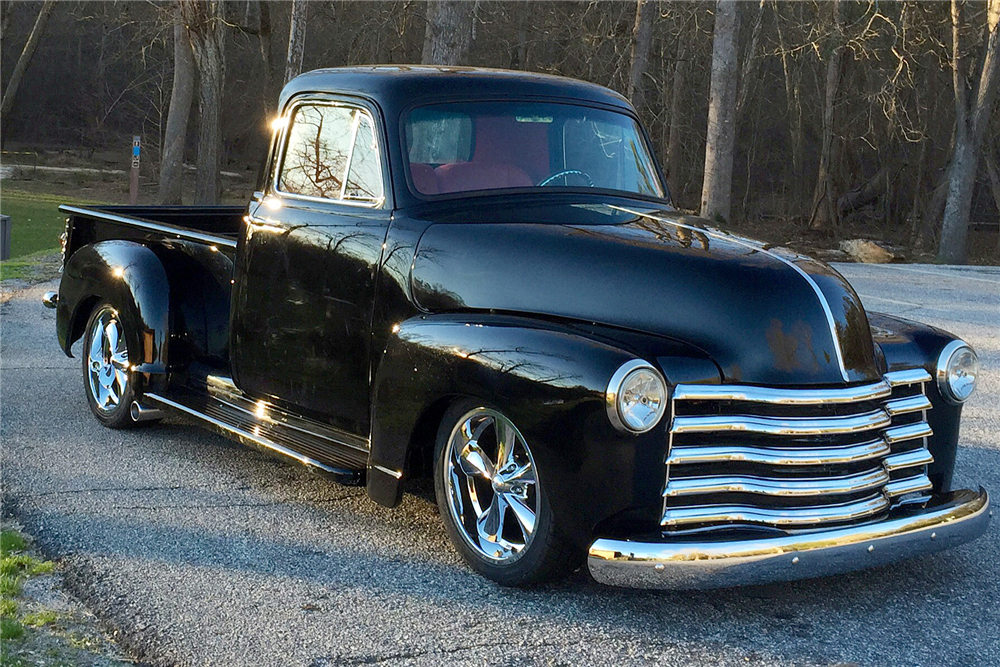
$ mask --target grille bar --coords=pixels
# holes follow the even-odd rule
[[[932,489],[933,486],[926,474],[921,474],[915,476],[893,481],[886,485],[885,494],[891,498]]]
[[[771,448],[747,446],[679,446],[672,449],[667,460],[668,465],[695,464],[727,462],[739,462],[785,466],[839,464],[851,463],[884,457],[890,453],[889,445],[883,438],[856,445],[810,448]]]
[[[928,450],[921,447],[913,450],[892,455],[885,458],[883,462],[883,466],[888,472],[892,472],[911,467],[928,465],[933,462],[933,457]]]
[[[720,523],[754,523],[765,524],[781,527],[796,527],[834,523],[841,523],[865,518],[886,510],[891,504],[884,494],[877,493],[858,501],[838,504],[788,508],[773,508],[745,505],[716,505],[669,508],[665,511],[662,525],[673,528],[680,528],[694,525]]]
[[[669,481],[663,495],[669,497],[730,492],[789,497],[800,497],[830,495],[840,495],[864,491],[884,486],[889,480],[889,474],[881,466],[877,469],[853,475],[821,478],[779,478],[736,476],[692,477]]]
[[[925,415],[932,406],[924,392],[924,384],[932,379],[926,370],[918,368],[889,372],[878,382],[853,387],[796,389],[742,385],[678,385],[673,391],[662,524],[669,529],[720,526],[751,523],[780,527],[797,527],[864,520],[885,511],[897,502],[909,501],[932,488],[926,470],[933,460],[926,443],[932,432]]]
[[[762,416],[675,416],[671,431],[678,434],[697,432],[706,433],[732,431],[784,436],[792,436],[853,433],[890,426],[891,418],[885,410],[880,409],[856,415],[813,418],[785,418]]]

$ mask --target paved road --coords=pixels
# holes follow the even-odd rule
[[[10,506],[51,555],[64,559],[72,587],[140,659],[158,665],[301,666],[464,663],[518,665],[604,664],[721,665],[751,664],[1000,665],[1000,519],[983,539],[945,554],[839,578],[730,591],[670,593],[619,590],[598,586],[583,572],[563,583],[534,591],[501,590],[464,568],[450,547],[428,494],[407,496],[402,507],[388,511],[369,502],[358,489],[340,487],[177,421],[139,431],[115,432],[99,428],[84,403],[78,362],[61,356],[54,341],[53,314],[37,304],[47,285],[23,291],[2,306],[0,389],[4,493]],[[956,482],[984,485],[1000,498],[1000,271],[917,266],[846,266],[840,267],[856,286],[867,307],[941,325],[968,339],[979,350],[986,373],[979,392],[967,405]]]

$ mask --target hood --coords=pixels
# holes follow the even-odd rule
[[[433,223],[420,238],[412,268],[411,285],[416,303],[428,311],[489,310],[556,317],[620,327],[679,340],[706,351],[721,367],[725,381],[770,385],[830,385],[877,380],[878,375],[867,317],[855,292],[841,276],[825,263],[707,226],[707,221],[644,205],[568,204],[560,206],[524,206],[485,222],[482,211],[468,217],[452,214]]]

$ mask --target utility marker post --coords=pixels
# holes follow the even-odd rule
[[[131,168],[130,173],[130,192],[129,201],[130,205],[135,205],[137,202],[139,179],[140,156],[141,146],[141,136],[133,136]]]

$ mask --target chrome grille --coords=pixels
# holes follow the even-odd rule
[[[868,519],[887,511],[892,505],[922,497],[932,487],[926,468],[933,460],[926,443],[932,433],[925,416],[931,406],[923,387],[932,378],[923,368],[889,372],[876,384],[833,389],[797,389],[728,385],[678,385],[673,391],[662,526],[672,530],[746,524],[790,528],[849,523]]]

